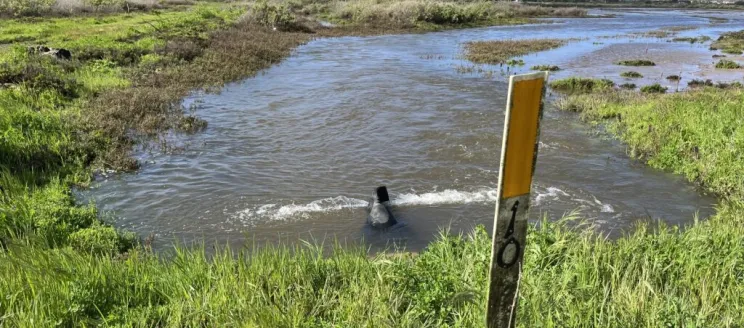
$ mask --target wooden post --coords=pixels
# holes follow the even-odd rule
[[[510,328],[515,326],[519,284],[525,245],[531,194],[531,184],[538,152],[539,138],[539,124],[542,117],[544,92],[548,76],[547,72],[510,76],[504,128],[498,190],[499,197],[496,205],[490,273],[486,321],[489,328]]]

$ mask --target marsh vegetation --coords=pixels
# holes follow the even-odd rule
[[[669,75],[665,77],[667,78],[666,79],[670,81],[680,81],[681,79],[682,78],[678,75]]]
[[[628,66],[653,66],[657,65],[652,61],[643,59],[635,59],[633,60],[624,60],[617,62],[617,65]]]
[[[620,74],[621,77],[630,78],[641,78],[644,76],[640,73],[635,71],[627,71]]]
[[[560,67],[555,65],[536,65],[531,67],[532,70],[541,71],[552,71],[550,72],[560,71]]]
[[[530,53],[552,49],[560,47],[566,44],[567,40],[553,39],[529,39],[527,40],[504,40],[482,41],[473,41],[465,44],[465,58],[475,63],[482,64],[503,64],[513,57],[522,56]]]
[[[738,55],[744,53],[744,30],[741,31],[724,33],[715,41],[711,45],[711,50],[720,50],[725,53]]]
[[[676,37],[671,40],[674,42],[687,42],[692,44],[697,43],[703,43],[711,40],[711,38],[707,36],[700,36],[698,37]]]
[[[719,60],[715,65],[715,68],[722,69],[738,69],[742,67],[740,64],[734,61],[725,59],[721,59],[723,60]]]

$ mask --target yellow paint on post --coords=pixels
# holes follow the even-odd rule
[[[544,78],[518,81],[513,84],[512,97],[513,101],[509,119],[509,132],[506,144],[506,153],[504,167],[503,193],[501,197],[506,198],[529,193],[531,186],[539,115],[544,84]]]
[[[538,150],[539,127],[542,114],[542,100],[548,76],[547,72],[511,76],[509,80],[509,88],[503,134],[501,160],[499,174],[499,196],[497,201],[493,234],[488,296],[486,314],[487,328],[512,328],[516,325],[515,320],[518,303],[518,293],[528,225],[528,214],[530,207],[532,177]]]

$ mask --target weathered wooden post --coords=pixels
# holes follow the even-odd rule
[[[539,136],[539,124],[542,117],[543,105],[543,98],[548,77],[547,72],[510,76],[504,128],[498,190],[499,197],[496,206],[494,227],[486,321],[489,328],[510,328],[515,326],[519,284],[526,239],[532,180],[538,152]]]

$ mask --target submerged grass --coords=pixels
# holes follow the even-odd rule
[[[522,56],[531,53],[557,48],[566,44],[566,40],[554,39],[530,39],[526,40],[504,40],[482,41],[473,41],[465,44],[465,58],[475,63],[484,64],[503,64],[513,57]]]

